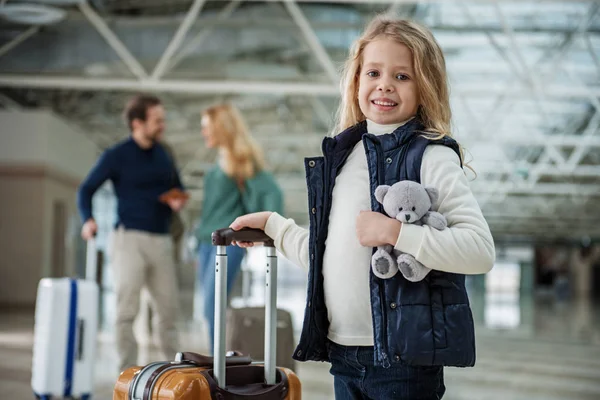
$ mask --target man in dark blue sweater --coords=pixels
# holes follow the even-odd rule
[[[132,135],[105,151],[79,188],[78,205],[83,222],[82,237],[87,241],[95,235],[97,226],[92,214],[92,196],[107,179],[112,182],[117,199],[117,222],[111,238],[111,262],[114,272],[117,301],[116,332],[120,371],[137,364],[138,346],[133,333],[133,322],[140,309],[140,292],[145,285],[151,297],[157,316],[157,326],[160,347],[166,358],[173,358],[179,349],[178,332],[176,326],[179,313],[179,305],[175,266],[173,256],[173,243],[169,234],[170,221],[173,211],[179,211],[185,204],[185,200],[179,197],[161,201],[159,196],[173,188],[183,189],[176,167],[159,141],[165,126],[165,111],[158,97],[140,95],[131,100],[124,112]]]

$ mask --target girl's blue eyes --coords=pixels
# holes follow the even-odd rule
[[[403,81],[408,80],[409,78],[407,75],[403,74],[397,74],[396,77],[396,79]],[[377,71],[368,71],[367,74],[370,77],[377,77],[379,76],[379,72]]]

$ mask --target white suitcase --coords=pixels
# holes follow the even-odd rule
[[[98,314],[99,288],[95,281],[97,260],[94,240],[89,240],[87,248],[86,279],[56,278],[44,278],[39,281],[36,303],[31,387],[36,397],[43,400],[59,397],[89,399],[93,390],[93,370],[95,357]]]

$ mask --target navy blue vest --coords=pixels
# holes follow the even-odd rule
[[[420,182],[420,171],[423,154],[428,144],[439,144],[447,146],[459,153],[459,146],[451,137],[433,141],[422,136],[423,127],[418,119],[414,119],[390,134],[377,136],[366,133],[366,122],[362,122],[346,130],[333,138],[325,138],[322,147],[324,156],[305,159],[310,217],[309,250],[310,254],[307,301],[301,338],[293,357],[297,360],[328,361],[327,348],[328,319],[323,286],[322,265],[327,235],[333,188],[337,175],[356,143],[362,140],[366,151],[370,179],[372,211],[384,212],[381,205],[374,197],[375,188],[382,184],[390,185],[401,180],[410,180]],[[422,282],[409,282],[399,273],[392,278],[383,280],[370,273],[370,283],[375,349],[375,364],[388,367],[393,363],[403,363],[422,366],[473,366],[475,362],[475,348],[474,327],[463,275],[432,270]]]

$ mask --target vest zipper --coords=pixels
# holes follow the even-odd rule
[[[383,329],[382,336],[383,341],[382,346],[382,352],[381,356],[382,360],[382,365],[385,369],[390,367],[390,362],[388,358],[387,339],[386,332],[387,334],[387,316],[386,309],[384,284],[380,284],[379,286],[382,317],[382,325]],[[379,185],[385,184],[385,173],[383,161],[383,153],[381,150],[380,144],[376,148],[377,154],[378,176],[378,181]]]
[[[382,322],[382,337],[381,350],[379,356],[382,362],[382,366],[388,369],[391,365],[387,353],[388,352],[387,345],[387,339],[386,335],[387,329],[387,317],[385,307],[385,294],[384,285],[382,282],[379,286],[379,291],[381,308]],[[383,153],[378,139],[367,136],[371,141],[376,151],[377,159],[377,180],[379,185],[385,184],[385,171],[383,161]]]

